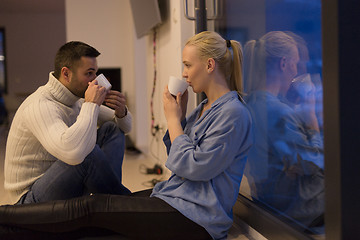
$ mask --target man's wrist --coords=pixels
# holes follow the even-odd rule
[[[127,117],[128,109],[126,105],[124,106],[125,110],[124,115],[120,117],[117,118],[124,118],[126,115]]]

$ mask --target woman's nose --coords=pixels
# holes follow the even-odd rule
[[[187,78],[187,74],[185,70],[182,72],[182,77],[185,78]]]

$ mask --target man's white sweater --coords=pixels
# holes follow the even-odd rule
[[[73,94],[50,73],[48,83],[40,87],[23,102],[15,114],[7,140],[5,159],[5,180],[4,187],[10,194],[10,199],[11,203],[16,203],[22,195],[26,193],[34,182],[43,175],[48,168],[58,159],[68,164],[73,165],[80,164],[93,149],[95,147],[97,134],[97,126],[107,121],[115,121],[120,129],[125,133],[130,132],[132,118],[129,111],[125,117],[120,119],[115,116],[115,111],[105,106],[99,106],[94,103],[86,102]]]

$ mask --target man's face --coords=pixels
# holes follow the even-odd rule
[[[75,95],[79,97],[83,98],[87,89],[88,85],[88,83],[94,80],[95,79],[97,70],[98,70],[97,61],[95,57],[81,57],[80,61],[78,63],[76,68],[72,73],[71,79],[68,87],[71,92]]]

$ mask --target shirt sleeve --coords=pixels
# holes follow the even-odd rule
[[[310,175],[317,171],[317,168],[325,169],[324,168],[323,141],[319,132],[313,130],[309,130],[303,127],[304,126],[294,113],[286,112],[274,123],[274,127],[270,127],[269,134],[270,141],[274,144],[280,159],[284,159],[286,165],[290,166],[301,163],[301,167],[305,175]]]
[[[223,112],[214,118],[206,131],[192,139],[185,134],[179,136],[173,141],[166,164],[169,169],[177,175],[193,181],[208,181],[223,172],[236,159],[240,159],[245,157],[251,145],[250,136],[250,131],[251,123],[249,115],[245,109],[239,112]]]
[[[171,146],[171,142],[170,138],[169,131],[167,131],[164,136],[163,139],[163,141],[165,145],[167,150],[167,154],[169,155],[170,150]],[[187,123],[187,121],[185,118],[181,123],[182,129],[184,129]]]
[[[99,105],[92,103],[84,103],[81,107],[80,112],[75,122],[70,127],[65,123],[64,118],[66,117],[62,111],[57,105],[50,102],[43,101],[38,104],[33,104],[27,107],[25,115],[27,117],[25,120],[28,127],[42,145],[47,151],[58,159],[68,164],[73,165],[80,164],[93,149],[96,143],[97,125],[97,120],[99,112]]]

